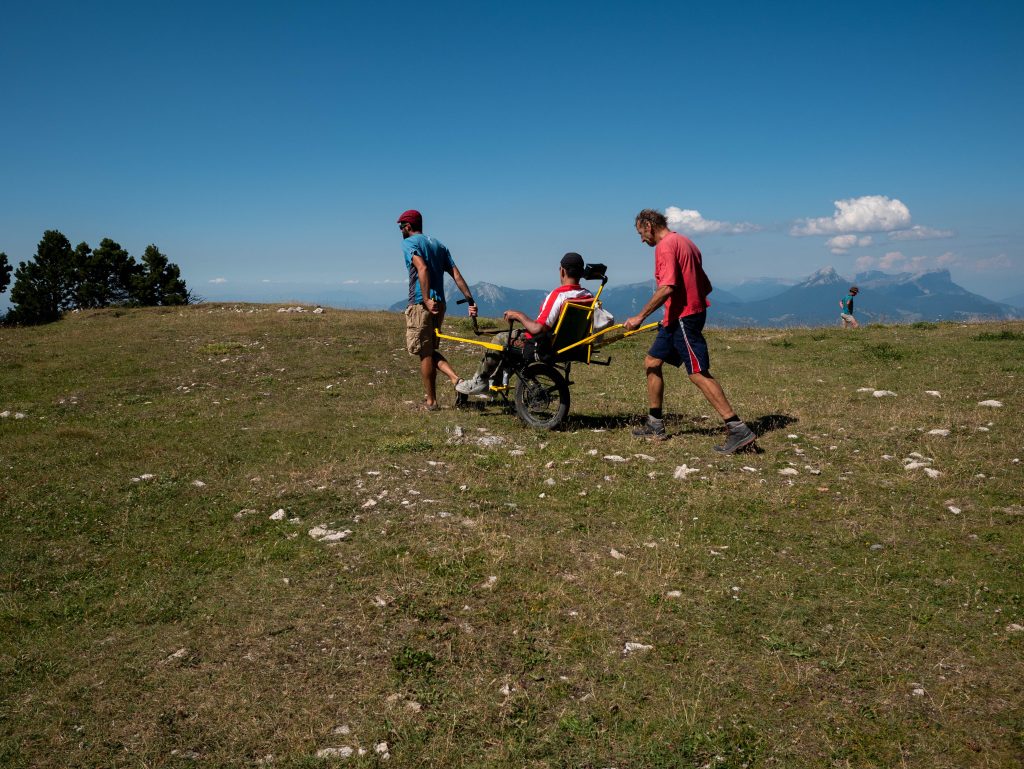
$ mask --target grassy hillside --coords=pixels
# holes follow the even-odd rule
[[[374,312],[280,313],[267,306],[203,305],[189,308],[81,313],[48,327],[0,330],[0,456],[0,767],[395,766],[488,767],[1012,767],[1024,761],[1024,557],[1023,324],[710,332],[713,366],[741,415],[758,427],[763,453],[718,457],[719,425],[695,389],[674,371],[668,377],[669,442],[645,445],[630,438],[629,425],[644,410],[643,338],[615,344],[612,367],[577,370],[568,430],[531,433],[501,409],[454,411],[448,389],[436,414],[410,411],[422,394],[397,316]],[[478,353],[451,347],[457,370],[470,374]]]

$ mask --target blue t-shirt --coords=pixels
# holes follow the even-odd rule
[[[847,314],[853,314],[853,305],[854,297],[852,294],[848,294],[843,298],[842,303],[842,311]]]
[[[430,287],[431,298],[445,303],[444,284],[444,274],[451,271],[455,266],[452,256],[446,246],[434,238],[421,234],[415,234],[403,240],[403,251],[409,278],[409,305],[422,303],[423,299],[417,270],[412,261],[413,254],[419,255],[426,263]]]

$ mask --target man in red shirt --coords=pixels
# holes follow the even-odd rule
[[[706,320],[707,296],[713,288],[703,269],[701,252],[689,238],[669,230],[666,217],[656,210],[644,209],[635,218],[636,229],[644,243],[655,248],[655,292],[640,313],[626,320],[624,326],[627,331],[641,326],[646,318],[664,304],[665,315],[656,338],[645,359],[649,405],[649,413],[645,424],[632,432],[638,437],[660,440],[667,438],[662,410],[664,387],[662,366],[666,362],[676,367],[685,364],[690,379],[725,421],[727,436],[725,445],[713,447],[720,453],[733,453],[754,443],[756,435],[735,413],[718,382],[711,376],[707,345],[702,332]]]

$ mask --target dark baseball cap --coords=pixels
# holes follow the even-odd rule
[[[398,218],[397,223],[410,223],[415,230],[422,230],[422,216],[420,212],[411,208],[402,213]]]
[[[584,260],[582,256],[575,252],[567,252],[562,258],[560,262],[561,267],[568,270],[575,268],[577,271],[582,272],[585,266]]]

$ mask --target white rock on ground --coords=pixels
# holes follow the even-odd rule
[[[343,540],[347,538],[352,534],[351,530],[337,531],[319,525],[308,531],[310,537],[319,542],[335,542]]]
[[[950,430],[946,429],[936,428],[938,429],[933,429],[927,432],[927,435],[931,435],[943,437],[946,437],[950,435]]]
[[[933,397],[941,398],[941,394],[939,391],[935,390],[926,390],[924,393]]]
[[[605,455],[603,458],[604,460],[616,463],[623,463],[628,461],[627,459],[619,455]]]
[[[188,647],[182,647],[165,658],[161,664],[166,664],[183,659],[188,656],[189,652]]]
[[[895,392],[887,390],[876,390],[872,393],[875,398],[890,397],[896,397],[897,395]]]
[[[355,752],[353,748],[348,746],[344,746],[340,747],[334,747],[324,748],[316,752],[316,758],[349,758],[353,756]]]
[[[637,642],[626,642],[624,645],[624,654],[629,654],[649,651],[653,649],[653,646]]]
[[[690,474],[701,472],[699,468],[690,468],[685,463],[676,467],[673,477],[678,480],[686,480]]]
[[[1005,629],[1007,633],[1015,633],[1024,632],[1024,625],[1016,623],[1012,623],[1007,625]]]
[[[618,560],[622,560],[628,557],[614,548],[611,548],[609,552],[610,556],[614,559]]]
[[[666,592],[665,597],[672,599],[676,599],[682,597],[682,592],[679,590],[673,590]]]
[[[874,393],[875,389],[871,387],[861,387],[856,390],[856,392],[870,392]]]
[[[996,408],[1001,408],[1003,405],[1003,403],[997,400],[993,400],[985,400],[978,403],[979,406],[991,407]]]
[[[799,474],[799,471],[794,468],[783,468],[778,471],[778,474],[788,476],[795,476]]]
[[[931,478],[936,478],[940,477],[942,473],[940,471],[933,468],[924,468],[924,472]]]
[[[383,760],[388,760],[390,757],[389,747],[387,742],[381,742],[374,745],[374,752]]]
[[[286,519],[286,512],[283,508],[277,510],[269,516],[270,520],[276,521],[280,521]]]

